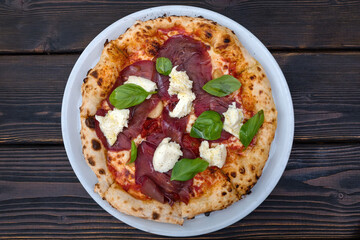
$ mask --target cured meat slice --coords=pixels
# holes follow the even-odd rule
[[[135,162],[135,179],[136,183],[142,185],[141,190],[144,194],[149,196],[161,202],[168,202],[171,204],[178,200],[188,203],[190,197],[189,195],[192,180],[186,181],[187,182],[172,181],[170,180],[171,176],[171,171],[165,173],[161,173],[154,170],[152,162],[153,156],[157,146],[161,141],[165,135],[161,133],[154,133],[149,137],[149,141],[145,141],[140,144],[138,148],[138,156]]]

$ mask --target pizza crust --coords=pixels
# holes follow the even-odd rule
[[[121,188],[118,184],[115,183],[110,186],[110,188],[106,191],[105,198],[109,203],[113,207],[123,213],[134,216],[156,221],[161,222],[183,225],[184,220],[181,213],[180,203],[178,202],[174,203],[172,207],[168,204],[163,204],[155,200],[139,200],[133,197]]]
[[[228,178],[224,175],[220,169],[216,168],[209,168],[203,172],[198,174],[204,176],[205,180],[211,182],[210,186],[206,187],[206,192],[199,194],[195,193],[193,197],[191,197],[188,204],[181,202],[181,206],[182,216],[190,219],[194,217],[199,214],[212,211],[220,210],[225,208],[229,206],[238,200],[238,197],[236,191],[233,187]],[[203,182],[197,182],[196,176],[194,179],[194,185],[200,186]]]
[[[200,213],[222,209],[230,205],[248,192],[260,176],[268,156],[271,142],[274,136],[276,125],[276,110],[271,94],[270,84],[262,68],[241,44],[235,34],[230,30],[212,21],[201,18],[171,16],[154,19],[144,22],[138,21],[122,35],[117,39],[105,43],[104,49],[98,63],[87,75],[82,86],[82,104],[80,108],[81,126],[81,137],[85,159],[98,178],[98,182],[95,186],[95,190],[115,208],[124,213],[146,219],[177,224],[182,224],[184,217],[191,218]],[[213,175],[217,180],[206,193],[191,198],[189,204],[176,203],[172,206],[160,203],[154,200],[139,200],[121,188],[113,179],[107,167],[107,158],[106,149],[98,138],[91,123],[97,110],[112,88],[121,70],[133,63],[140,60],[152,60],[162,44],[167,40],[166,36],[157,33],[159,29],[165,30],[170,29],[169,36],[179,34],[184,31],[195,39],[201,41],[210,47],[209,53],[212,60],[220,55],[227,64],[228,71],[239,79],[243,85],[243,104],[255,112],[261,109],[265,110],[265,122],[258,133],[255,146],[250,146],[241,155],[229,154],[225,165],[221,170],[217,170]],[[223,64],[221,71],[226,72]]]

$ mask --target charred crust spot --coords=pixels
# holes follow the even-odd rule
[[[94,129],[95,127],[95,120],[94,116],[89,116],[85,121],[86,126],[89,128]]]
[[[203,214],[207,217],[210,216],[211,212],[206,212]]]
[[[132,207],[131,206],[132,211],[137,212],[138,210],[136,208]]]
[[[103,81],[102,77],[101,79],[100,77],[99,80],[97,82],[98,86],[101,86]]]
[[[250,167],[253,172],[255,170],[255,166],[254,165],[250,165],[252,166]]]
[[[212,36],[212,34],[210,32],[206,31],[205,30],[205,35],[207,38],[211,38]]]
[[[198,18],[203,18],[201,19],[205,18],[202,16],[198,16]]]
[[[155,220],[159,219],[160,215],[156,212],[153,212],[152,215],[152,219]]]
[[[223,197],[224,196],[228,193],[226,192],[223,192],[221,193]]]
[[[140,24],[141,23],[136,23],[135,26],[139,26]],[[127,30],[128,30],[128,29],[127,28]]]
[[[230,41],[230,39],[228,38],[224,38],[223,42],[225,43],[229,43]]]
[[[92,157],[90,157],[88,158],[88,162],[91,166],[95,166],[95,162]]]
[[[262,74],[262,78],[266,77],[265,76],[265,74]]]
[[[217,23],[213,21],[211,21],[211,24],[216,25],[217,25]]]
[[[90,68],[87,73],[86,75],[88,75],[92,69],[93,68]]]
[[[235,32],[232,30],[231,32],[235,35]]]
[[[215,168],[209,168],[210,173],[213,174],[217,171],[216,170]]]
[[[84,77],[83,83],[87,83],[88,79],[87,76],[85,79]]]
[[[259,71],[263,70],[258,66],[257,69]]]
[[[266,150],[262,149],[261,148],[261,152],[264,152]]]
[[[103,169],[99,169],[99,174],[104,175],[105,174],[105,170]]]
[[[259,177],[259,176],[256,174],[255,176],[258,181]]]
[[[104,44],[104,47],[108,45],[109,42],[107,38]]]
[[[101,93],[100,95],[101,97],[105,97],[107,95],[105,93]]]
[[[152,29],[151,26],[146,25],[145,28],[149,29],[148,30]]]
[[[239,184],[236,184],[235,187],[238,188],[239,188]]]
[[[100,150],[101,149],[101,145],[100,145],[99,141],[95,140],[97,139],[92,139],[91,143],[92,141],[92,148],[96,151]]]
[[[259,90],[259,94],[260,96],[263,92],[263,90]]]
[[[239,170],[240,174],[245,174],[245,170],[242,166]]]
[[[95,70],[91,72],[90,75],[94,77],[94,78],[98,78],[98,74],[97,70]]]
[[[271,111],[274,112],[275,112],[275,108],[272,108]]]
[[[231,172],[231,175],[234,179],[236,176],[236,172]]]
[[[251,81],[252,80],[256,79],[256,77],[257,76],[253,75],[251,76],[250,77]]]

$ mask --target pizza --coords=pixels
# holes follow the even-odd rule
[[[175,16],[166,16],[146,21],[138,21],[116,40],[106,41],[99,61],[94,68],[90,69],[82,85],[82,104],[80,108],[82,148],[85,160],[99,179],[94,190],[112,206],[121,212],[130,215],[156,221],[182,225],[185,219],[190,219],[199,214],[224,209],[248,194],[261,175],[264,166],[267,160],[277,125],[277,112],[272,96],[270,83],[262,66],[248,52],[239,41],[233,31],[212,21],[199,17]]]

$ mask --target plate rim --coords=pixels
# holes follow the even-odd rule
[[[138,11],[123,17],[111,24],[98,34],[87,46],[77,60],[72,69],[66,84],[62,102],[61,115],[61,123],[62,135],[64,144],[68,159],[79,181],[91,197],[101,207],[110,214],[124,223],[141,230],[155,234],[166,236],[174,236],[181,237],[195,236],[216,231],[231,225],[245,217],[259,206],[269,195],[274,189],[284,172],[290,156],[294,134],[294,113],[292,99],[286,80],[278,64],[267,48],[263,45],[261,41],[253,35],[253,34],[240,24],[229,18],[219,13],[207,9],[184,5],[163,5],[165,6],[153,7]],[[143,15],[143,17],[150,15],[152,11],[158,11],[163,13],[172,12],[177,10],[181,11],[181,9],[184,11],[188,10],[201,12],[197,15],[213,15],[213,18],[220,17],[226,21],[234,25],[231,29],[236,27],[253,39],[261,49],[268,59],[269,57],[273,69],[280,78],[280,83],[287,98],[289,108],[287,113],[291,124],[287,126],[288,136],[290,142],[285,150],[284,155],[286,159],[281,162],[280,169],[280,174],[276,175],[269,187],[265,189],[264,197],[246,209],[240,217],[231,219],[231,221],[227,221],[215,227],[209,227],[205,230],[191,231],[167,231],[147,228],[141,224],[142,219],[126,215],[114,209],[106,202],[104,203],[98,194],[93,192],[93,188],[89,189],[86,184],[85,180],[76,166],[73,159],[73,150],[70,143],[71,139],[67,131],[67,121],[69,108],[67,100],[69,100],[71,88],[75,83],[75,77],[84,61],[94,51],[96,46],[105,34],[105,36],[122,21],[129,21],[133,20],[134,16]],[[213,20],[212,17],[206,16],[205,18]],[[162,225],[165,223],[157,223]],[[120,213],[120,217],[117,213],[114,212]],[[218,23],[222,25],[226,24]]]

